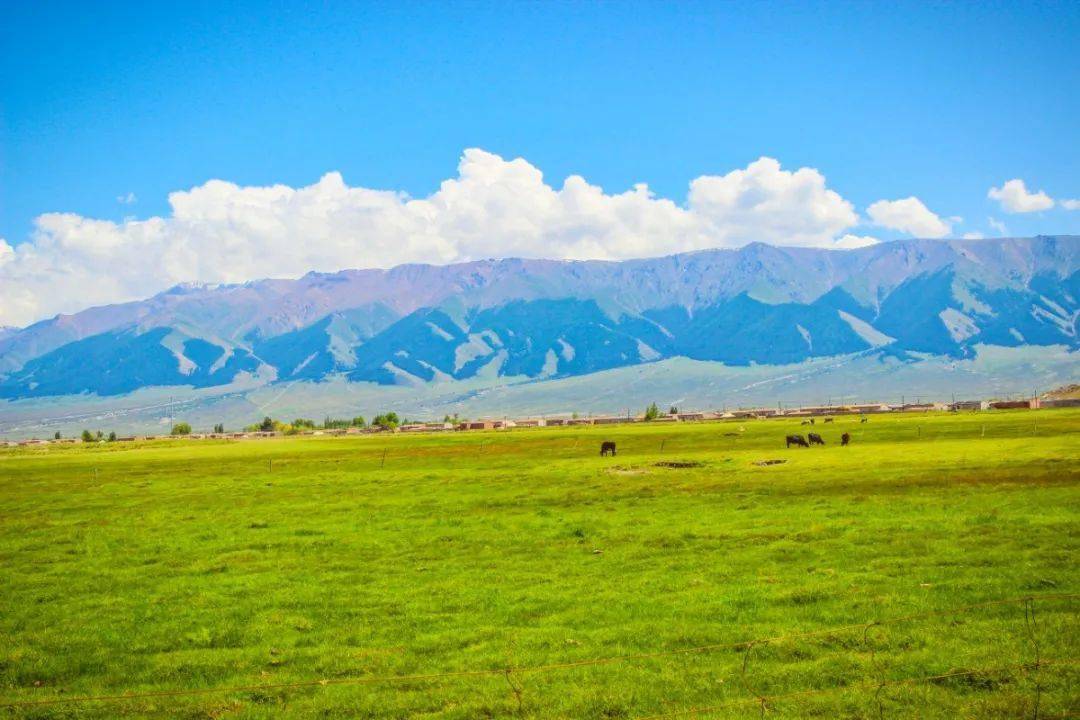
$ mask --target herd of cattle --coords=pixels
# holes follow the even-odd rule
[[[825,441],[820,434],[811,432],[805,437],[800,434],[790,434],[785,437],[786,448],[790,449],[792,445],[799,447],[809,447],[813,445],[826,445]],[[616,443],[612,441],[602,441],[600,452],[601,457],[609,456],[616,456]],[[841,446],[848,446],[851,441],[851,436],[847,431],[840,436]],[[814,418],[807,421],[803,421],[801,425],[814,425]],[[834,418],[825,418],[823,423],[832,423]],[[860,423],[866,423],[868,419],[864,416],[860,419]]]
[[[798,434],[786,435],[786,447],[789,448],[793,445],[804,447],[809,447],[813,445],[820,445],[824,446],[826,444],[823,438],[817,433],[809,433],[807,437]],[[851,440],[850,434],[846,432],[841,435],[841,445],[845,446],[849,444]]]
[[[798,434],[786,436],[786,447],[789,448],[793,445],[800,447],[809,447],[813,445],[826,445],[824,440],[818,433],[809,433],[807,437]],[[841,446],[846,446],[850,443],[851,437],[849,433],[845,432],[841,435]],[[815,421],[813,417],[808,420],[804,420],[801,425],[814,425]],[[822,423],[833,423],[834,419],[830,417],[824,419]],[[860,416],[860,423],[867,423],[867,416]]]

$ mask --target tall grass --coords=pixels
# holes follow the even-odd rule
[[[817,427],[827,447],[784,449],[784,434],[808,430],[792,420],[564,428],[439,435],[145,443],[25,448],[0,452],[0,703],[178,690],[212,690],[205,694],[10,707],[9,717],[433,717],[632,718],[706,708],[697,717],[757,717],[765,695],[767,717],[1013,717],[1077,712],[1075,664],[1031,664],[1080,656],[1076,609],[1080,453],[1080,411],[875,416],[865,425],[847,417]],[[958,609],[973,603],[1036,596],[1034,626],[1023,602]],[[738,643],[840,626],[852,628],[746,646]],[[394,681],[391,677],[467,671],[492,673]],[[627,655],[641,657],[539,670],[530,668]],[[602,439],[618,443],[617,457],[598,457]],[[871,621],[909,615],[919,618],[868,628]],[[323,679],[327,685],[266,687]],[[853,434],[852,446],[838,447],[844,431]]]

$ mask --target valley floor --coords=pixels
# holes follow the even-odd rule
[[[961,360],[930,356],[907,363],[877,352],[824,358],[783,366],[727,366],[720,363],[675,358],[578,376],[540,380],[521,378],[489,378],[405,386],[387,386],[334,378],[321,383],[302,381],[196,389],[181,387],[148,388],[123,396],[100,397],[87,395],[0,402],[0,438],[51,437],[57,430],[70,438],[85,429],[117,432],[121,435],[164,433],[177,421],[187,421],[197,430],[208,430],[219,422],[234,430],[270,415],[278,419],[371,416],[391,410],[410,418],[435,421],[455,412],[463,417],[521,417],[572,413],[625,415],[627,411],[640,412],[651,402],[687,410],[887,402],[1023,397],[1080,381],[1080,356],[1063,346],[1009,348],[981,345],[975,359]]]
[[[794,419],[395,436],[52,446],[0,450],[0,708],[10,718],[525,717],[529,718],[756,717],[767,717],[1006,718],[1076,714],[1080,650],[1080,410],[881,416],[817,426],[826,447],[784,449],[784,435],[807,430]],[[617,442],[617,457],[599,457],[601,440]],[[842,431],[853,435],[850,447],[838,446]]]

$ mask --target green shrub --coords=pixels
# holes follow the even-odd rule
[[[660,412],[657,404],[654,402],[648,406],[644,414],[644,421],[650,421],[654,420],[660,416]]]
[[[388,412],[376,416],[372,422],[372,425],[379,427],[385,430],[391,430],[399,426],[401,423],[399,416],[394,412]]]

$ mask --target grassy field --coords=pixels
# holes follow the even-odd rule
[[[1080,713],[1080,598],[1080,411],[1041,411],[848,419],[816,428],[830,444],[824,448],[785,450],[784,434],[807,430],[791,420],[526,430],[503,432],[51,447],[0,451],[0,717],[338,718],[513,718],[762,717],[785,718],[1043,718]],[[599,442],[616,440],[619,456],[599,458]],[[77,697],[123,694],[139,697],[52,703]],[[853,445],[839,448],[840,432],[853,433]]]

